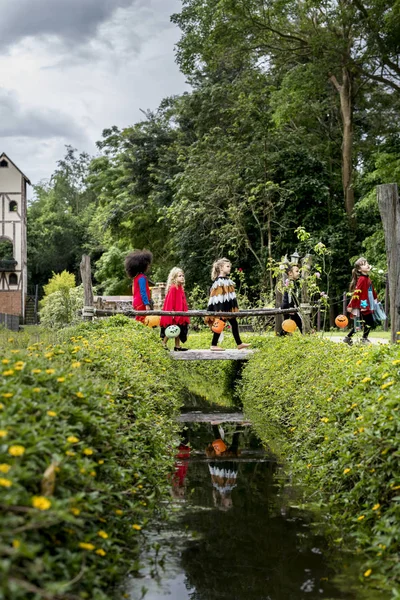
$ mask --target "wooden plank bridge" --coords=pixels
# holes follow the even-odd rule
[[[175,360],[184,360],[188,361],[199,360],[248,360],[255,353],[255,349],[246,349],[242,350],[234,349],[228,349],[219,351],[215,351],[204,349],[196,349],[190,350],[180,352],[170,351],[171,358]]]

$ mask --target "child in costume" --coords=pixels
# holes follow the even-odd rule
[[[166,296],[164,301],[163,310],[168,311],[173,311],[186,312],[188,309],[184,288],[185,278],[184,272],[180,268],[174,267],[170,272],[167,280],[166,291]],[[168,338],[165,335],[165,330],[170,324],[178,325],[180,329],[180,334],[175,339],[175,344],[174,351],[185,351],[188,349],[180,347],[180,342],[185,343],[187,339],[190,320],[187,316],[162,316],[160,321],[161,331],[161,336],[164,346],[167,347]]]
[[[368,275],[371,269],[371,267],[365,258],[360,257],[355,263],[352,273],[352,278],[349,291],[353,294],[347,308],[353,321],[353,326],[343,341],[349,345],[353,345],[352,336],[356,333],[355,319],[361,319],[363,326],[363,334],[361,342],[366,345],[371,343],[368,337],[371,330],[375,326],[373,317],[374,307],[374,303],[377,298],[376,292]]]
[[[283,298],[281,306],[282,310],[299,306],[299,289],[298,280],[300,276],[300,268],[296,265],[289,265],[286,271],[287,277],[283,294]],[[301,317],[297,312],[284,317],[294,320],[301,334],[303,330]],[[283,329],[280,333],[281,336],[288,334]]]
[[[146,275],[150,268],[152,261],[152,252],[145,250],[135,250],[128,255],[125,260],[125,269],[128,276],[132,278],[132,305],[135,310],[151,310],[151,297],[148,279]],[[144,322],[145,318],[144,316],[136,316],[136,320]]]
[[[236,312],[239,310],[235,292],[235,284],[229,277],[231,269],[231,263],[227,258],[222,258],[214,262],[211,273],[211,277],[213,283],[210,289],[210,295],[207,310],[217,312]],[[235,341],[239,350],[249,347],[250,345],[241,341],[237,319],[234,317],[226,317],[229,319]],[[211,346],[211,351],[223,351],[224,349],[218,346],[218,341],[221,333],[214,333]]]

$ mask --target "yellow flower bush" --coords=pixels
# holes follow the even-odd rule
[[[37,509],[42,511],[47,510],[51,507],[51,501],[47,498],[43,496],[33,496],[32,499],[32,506]]]
[[[25,452],[25,447],[21,445],[11,445],[8,450],[8,453],[12,456],[17,457],[22,456]]]

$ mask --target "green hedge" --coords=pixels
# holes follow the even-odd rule
[[[180,406],[177,379],[168,356],[162,348],[154,332],[126,318],[116,317],[111,319],[65,331],[61,343],[48,345],[38,342],[25,349],[18,348],[18,335],[10,336],[2,354],[2,373],[0,383],[0,599],[13,600],[71,598],[107,599],[120,596],[113,588],[125,572],[136,568],[142,528],[161,498],[168,492],[168,474],[173,464],[173,451],[177,429],[175,418]]]
[[[395,598],[400,598],[400,428],[399,408],[400,354],[398,346],[349,347],[319,339],[295,336],[268,340],[259,344],[260,351],[248,364],[244,371],[242,397],[246,415],[252,419],[256,430],[261,439],[287,460],[289,469],[306,490],[305,497],[311,492],[313,501],[319,506],[328,508],[328,515],[338,544],[343,542],[354,546],[362,559],[360,578],[378,589],[384,589]]]

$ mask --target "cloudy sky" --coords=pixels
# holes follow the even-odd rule
[[[102,130],[115,124],[121,127],[131,125],[143,118],[140,109],[155,109],[163,97],[184,92],[188,87],[174,60],[174,44],[179,40],[180,32],[170,21],[169,16],[182,8],[179,0],[0,0],[0,153],[5,152],[34,183],[49,177],[55,168],[57,160],[64,156],[66,144],[95,154],[95,142],[100,139]]]

